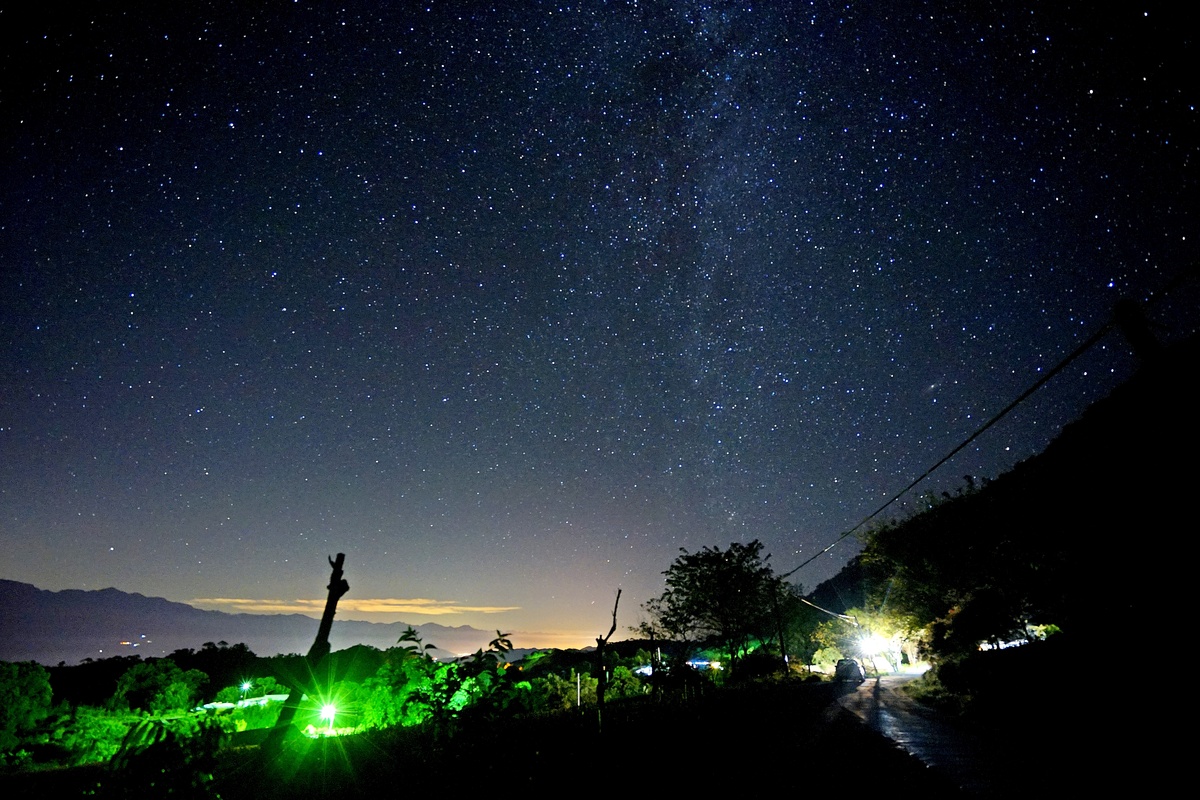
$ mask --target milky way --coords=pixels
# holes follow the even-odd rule
[[[239,3],[119,4],[26,20],[1,11],[0,337],[4,350],[0,443],[0,575],[51,589],[116,587],[225,609],[323,595],[326,554],[345,552],[351,599],[426,600],[400,619],[565,634],[578,645],[606,630],[617,586],[629,626],[679,549],[761,539],[781,571],[808,559],[924,471],[1104,325],[1122,296],[1142,303],[1164,342],[1193,332],[1195,297],[1164,290],[1194,259],[1198,143],[1191,27],[1154,4],[1105,12],[1083,3],[950,3],[868,3],[286,3],[255,11]],[[1070,420],[1132,372],[1135,359],[1114,332],[915,491],[953,491],[967,475],[991,477],[1041,449]],[[856,550],[851,539],[793,576],[809,588],[832,575]]]

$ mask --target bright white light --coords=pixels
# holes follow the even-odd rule
[[[872,635],[862,640],[860,646],[863,654],[871,656],[887,652],[890,646],[890,642],[882,637],[877,635]]]

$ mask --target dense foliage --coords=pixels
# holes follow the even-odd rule
[[[182,671],[171,659],[151,659],[132,666],[119,680],[111,702],[112,707],[148,712],[156,715],[184,712],[192,708],[199,699],[201,688],[208,683],[208,676],[199,670]]]
[[[52,695],[47,670],[35,663],[0,663],[0,756],[18,748],[22,739],[35,729],[49,713]]]

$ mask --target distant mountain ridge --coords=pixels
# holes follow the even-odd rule
[[[187,604],[115,589],[50,591],[17,581],[0,579],[0,662],[36,661],[47,666],[122,655],[164,656],[182,648],[199,649],[206,642],[244,643],[260,657],[284,653],[305,653],[311,645],[320,621],[301,614],[235,614],[197,609]],[[384,649],[395,645],[408,623],[375,623],[335,619],[330,636],[331,647],[337,651],[360,643]],[[438,657],[471,652],[485,646],[496,634],[465,626],[451,627],[428,623],[414,626],[426,643],[436,644]]]

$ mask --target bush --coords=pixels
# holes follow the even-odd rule
[[[117,754],[134,721],[128,714],[83,706],[75,709],[67,719],[63,721],[51,736],[52,741],[61,745],[69,754],[70,762],[74,765],[108,762]]]

